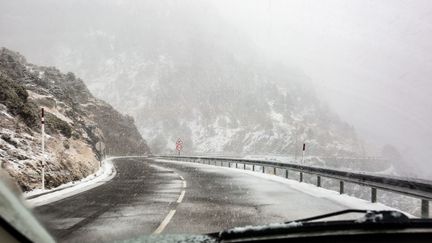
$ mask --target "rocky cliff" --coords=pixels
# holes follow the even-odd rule
[[[150,153],[146,141],[140,136],[132,118],[121,114],[105,102],[94,97],[88,90],[84,83],[72,73],[65,74],[53,67],[42,67],[28,63],[25,58],[18,53],[9,50],[1,47],[0,53],[0,160],[2,168],[15,178],[24,191],[36,188],[40,185],[42,156],[41,149],[40,108],[45,108],[46,132],[46,187],[54,187],[66,182],[80,179],[96,171],[99,166],[99,162],[104,155],[141,155]]]

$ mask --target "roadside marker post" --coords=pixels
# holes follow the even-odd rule
[[[45,136],[45,127],[44,112],[44,108],[41,108],[41,142],[42,160],[42,169],[41,173],[42,179],[41,177],[42,183],[42,190],[46,189],[45,188],[45,168],[44,170],[45,164],[45,140],[44,142]]]
[[[302,155],[302,163],[304,163],[304,160],[306,148],[306,144],[304,143],[303,142]]]

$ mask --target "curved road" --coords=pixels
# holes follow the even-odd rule
[[[253,225],[280,222],[345,209],[344,206],[323,198],[308,195],[279,182],[255,176],[235,170],[206,165],[180,162],[163,162],[145,158],[123,158],[113,160],[118,173],[112,180],[100,186],[84,192],[35,209],[36,213],[52,234],[60,241],[84,242],[93,241],[111,241],[117,239],[133,238],[145,234],[209,233],[238,226]]]

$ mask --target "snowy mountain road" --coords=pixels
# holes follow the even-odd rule
[[[209,233],[232,227],[280,222],[345,209],[343,205],[327,199],[305,193],[290,187],[283,183],[245,173],[239,170],[182,162],[157,161],[147,158],[120,158],[113,161],[118,173],[111,181],[100,186],[65,199],[36,208],[35,211],[41,220],[59,241],[110,241],[117,239],[127,239],[147,234]]]

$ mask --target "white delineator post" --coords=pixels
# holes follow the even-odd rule
[[[45,131],[44,126],[45,128],[44,113],[44,108],[41,108],[41,134],[42,158],[42,179],[41,177],[42,183],[42,190],[46,189],[45,188],[45,173],[44,169],[45,163],[45,141],[44,143],[45,135]]]

